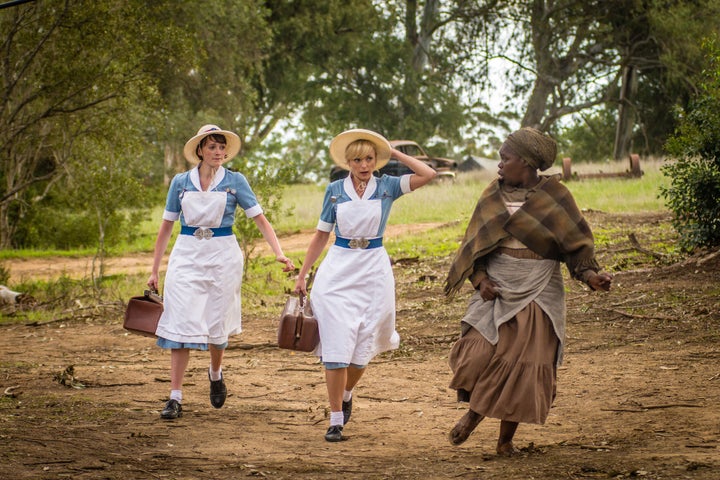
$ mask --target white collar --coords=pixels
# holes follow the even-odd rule
[[[344,180],[343,188],[348,194],[352,200],[358,200],[367,199],[371,197],[374,193],[377,187],[377,181],[375,176],[373,174],[367,184],[366,189],[364,193],[362,198],[358,196],[353,184],[352,179],[350,173]]]
[[[216,172],[212,181],[207,191],[211,191],[221,182],[225,175],[226,170],[221,165]],[[198,191],[202,191],[199,175],[199,165],[190,170],[190,179],[192,183],[197,189]]]

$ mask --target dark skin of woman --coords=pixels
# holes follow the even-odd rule
[[[498,176],[501,182],[506,185],[519,188],[533,188],[540,180],[537,169],[527,164],[504,143],[499,152],[500,160],[498,167]],[[468,410],[451,431],[449,435],[451,443],[458,445],[464,442],[485,417],[471,410]],[[512,442],[519,422],[501,420],[500,430],[496,450],[499,455],[510,456],[519,452]],[[595,290],[609,291],[613,277],[607,274],[593,272],[587,280],[588,285]],[[486,301],[492,300],[499,295],[496,283],[486,277],[477,286],[482,298]]]

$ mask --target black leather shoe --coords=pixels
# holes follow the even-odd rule
[[[163,410],[161,412],[160,416],[164,419],[174,419],[182,416],[182,406],[177,400],[171,399],[167,403]]]
[[[210,401],[213,407],[219,409],[224,405],[227,395],[227,391],[226,386],[224,382],[222,372],[220,380],[214,381],[211,380],[209,370],[208,372],[208,377],[210,380]]]
[[[342,404],[343,420],[343,424],[347,424],[350,418],[352,411],[352,396],[349,401],[343,401]]]
[[[329,442],[339,442],[344,439],[342,435],[343,426],[335,425],[330,426],[325,435],[325,440]]]

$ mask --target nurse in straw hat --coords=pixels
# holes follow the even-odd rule
[[[309,246],[294,291],[307,294],[306,276],[325,248],[332,231],[336,238],[316,273],[311,299],[311,304],[319,325],[320,343],[316,351],[324,366],[331,413],[329,427],[325,435],[327,442],[343,441],[343,428],[351,416],[353,389],[365,371],[370,360],[379,353],[399,347],[399,336],[395,329],[395,313],[394,278],[389,258],[382,244],[384,232],[392,204],[399,197],[423,186],[433,179],[437,172],[423,162],[392,148],[384,137],[370,130],[354,129],[339,134],[330,142],[330,155],[335,163],[350,172],[346,178],[333,182],[327,187],[317,228]],[[372,173],[388,163],[391,154],[415,173],[397,177],[384,175],[378,178]]]
[[[222,408],[227,395],[221,365],[229,336],[241,332],[241,301],[240,296],[244,258],[232,229],[237,208],[241,208],[248,217],[252,218],[286,273],[295,269],[293,262],[284,255],[273,228],[267,219],[244,175],[226,169],[222,166],[239,153],[241,142],[235,133],[221,129],[215,125],[205,125],[184,145],[184,157],[196,167],[174,177],[169,188],[165,209],[155,245],[152,272],[147,283],[150,288],[158,290],[160,264],[170,239],[174,222],[180,220],[181,229],[169,259],[164,288],[164,310],[156,331],[158,346],[171,350],[171,395],[160,415],[163,419],[173,419],[182,416],[182,384],[191,349],[210,351],[210,364],[208,370],[210,404],[216,408]]]

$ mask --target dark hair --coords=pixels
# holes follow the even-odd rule
[[[218,143],[226,145],[227,141],[225,135],[221,134],[211,134],[202,138],[198,144],[196,148],[196,154],[198,158],[202,161],[202,157],[200,153],[203,146],[207,143],[208,139],[210,139]]]

